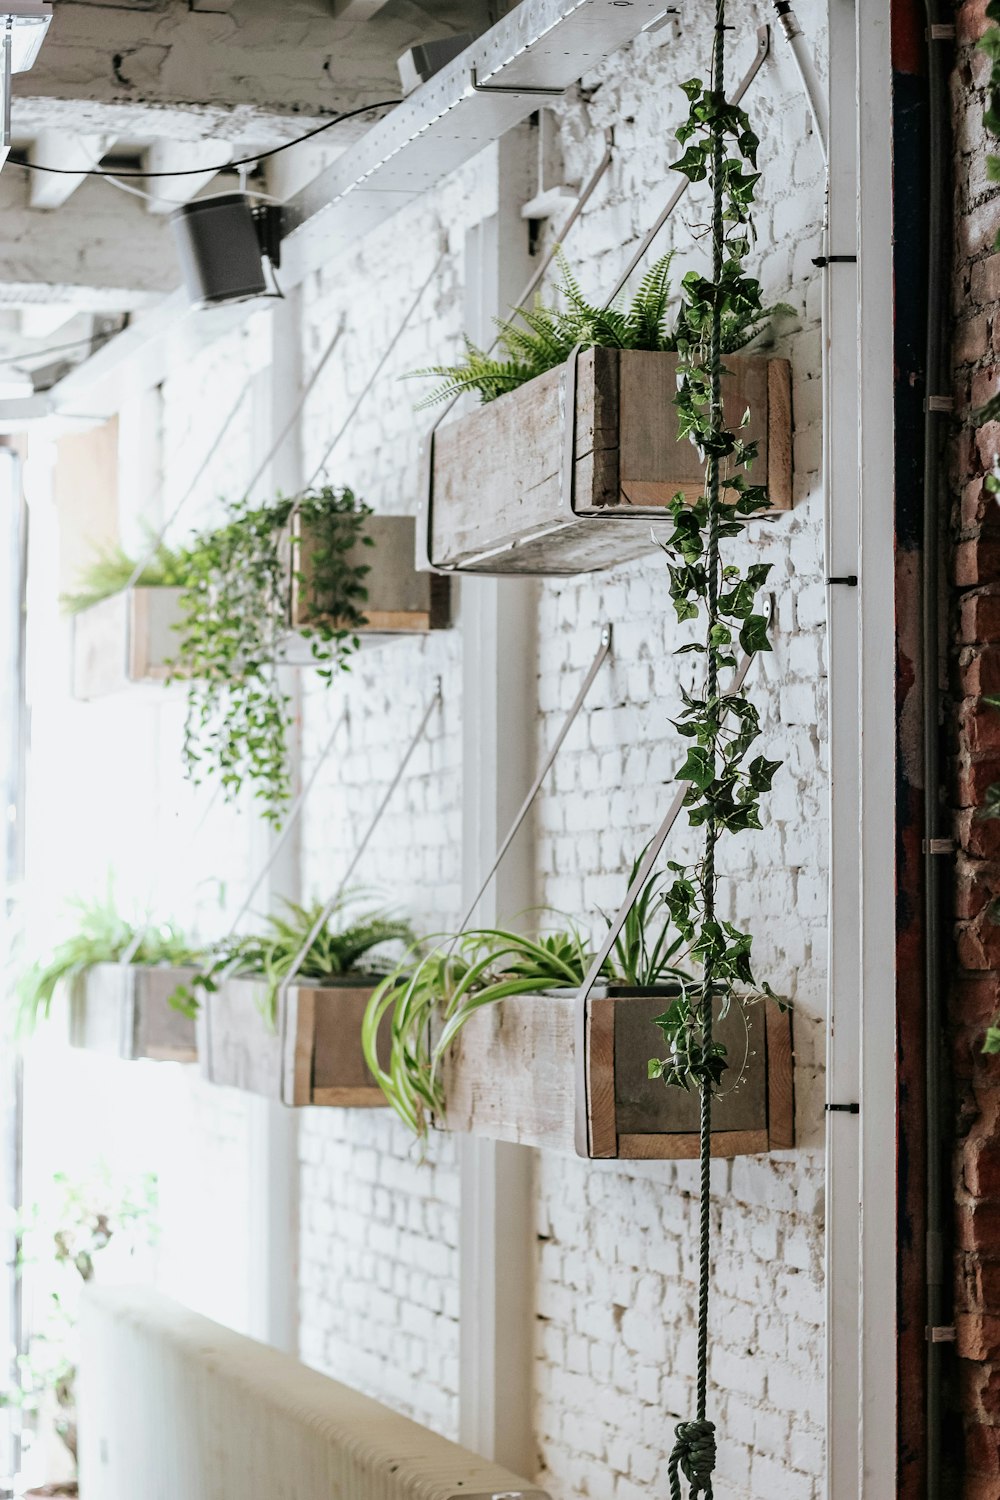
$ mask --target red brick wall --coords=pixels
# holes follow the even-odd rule
[[[989,63],[974,47],[985,26],[985,0],[959,7],[953,96],[956,157],[955,320],[954,345],[956,435],[952,451],[953,505],[953,659],[954,801],[956,810],[955,963],[951,995],[955,1083],[956,1316],[960,1389],[965,1431],[965,1500],[997,1500],[1000,1495],[1000,1059],[982,1055],[983,1031],[1000,1009],[1000,928],[991,921],[986,908],[1000,892],[1000,821],[983,821],[974,815],[991,783],[1000,782],[1000,712],[983,703],[983,694],[1000,692],[1000,507],[982,483],[1000,452],[1000,422],[976,428],[971,412],[1000,387],[1000,254],[992,247],[1000,224],[1000,197],[986,177],[987,149],[1000,149],[985,133],[982,123]]]

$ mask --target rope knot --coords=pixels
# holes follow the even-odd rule
[[[699,1419],[678,1424],[675,1434],[675,1443],[670,1458],[668,1471],[671,1489],[671,1500],[681,1500],[678,1467],[689,1482],[691,1500],[704,1496],[706,1500],[712,1500],[713,1493],[711,1479],[716,1463],[715,1425],[709,1420]]]

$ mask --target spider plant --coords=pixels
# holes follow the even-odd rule
[[[303,905],[285,901],[283,914],[266,917],[261,932],[234,936],[213,946],[207,966],[191,985],[180,988],[171,998],[172,1005],[192,1015],[198,1007],[198,990],[211,994],[225,977],[261,977],[265,982],[263,1009],[268,1021],[276,1022],[278,991],[322,912],[323,902]],[[385,975],[394,964],[384,950],[392,943],[415,944],[412,925],[376,909],[349,920],[348,912],[360,897],[354,893],[340,899],[316,934],[297,971],[299,978],[323,982],[355,976]]]
[[[46,960],[37,962],[22,976],[17,985],[16,1031],[20,1035],[30,1035],[39,1021],[48,1018],[57,985],[81,979],[95,964],[119,961],[135,940],[137,929],[119,913],[109,897],[102,901],[78,901],[71,904],[80,913],[77,929],[72,935],[56,945]],[[137,965],[188,965],[200,961],[200,952],[171,924],[146,925],[131,961]]]
[[[362,1026],[362,1044],[367,1064],[390,1105],[417,1137],[426,1137],[428,1116],[446,1112],[440,1073],[442,1060],[466,1023],[479,1009],[511,996],[581,988],[596,952],[578,929],[572,926],[532,938],[497,928],[472,929],[440,945],[426,956],[412,955],[395,968],[372,993]],[[600,973],[606,982],[632,988],[690,982],[690,975],[672,962],[682,942],[666,924],[661,889],[662,875],[654,874],[646,883]],[[385,1068],[378,1055],[378,1032],[386,1016],[391,1014],[391,1041]]]

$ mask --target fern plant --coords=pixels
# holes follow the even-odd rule
[[[432,366],[412,373],[412,377],[443,377],[441,384],[418,405],[422,409],[476,390],[485,404],[565,362],[574,348],[606,347],[670,352],[678,347],[670,318],[671,303],[670,278],[673,252],[658,259],[647,271],[630,303],[621,298],[607,309],[588,301],[561,253],[558,262],[562,278],[556,289],[565,306],[545,306],[537,298],[533,309],[515,308],[510,317],[496,320],[498,333],[492,349],[483,350],[466,337],[464,356],[457,364]],[[763,331],[775,315],[794,311],[780,303],[770,308],[758,308],[750,320],[734,311],[723,318],[724,352],[736,352]]]
[[[29,1035],[40,1021],[48,1018],[57,986],[81,979],[94,966],[100,963],[118,962],[136,940],[136,927],[119,914],[110,896],[102,901],[72,903],[79,913],[78,929],[72,935],[56,945],[47,959],[34,963],[16,984],[16,1030],[19,1035]],[[172,924],[146,925],[131,961],[137,965],[159,965],[184,966],[200,962],[202,953]]]
[[[276,825],[291,791],[286,752],[290,722],[289,699],[280,682],[279,669],[296,590],[305,596],[309,624],[299,626],[324,681],[349,666],[348,658],[360,645],[357,632],[364,624],[365,578],[370,568],[349,556],[355,547],[373,545],[363,526],[372,510],[349,489],[324,486],[293,498],[279,497],[260,506],[244,499],[230,505],[226,525],[200,535],[189,549],[190,572],[180,601],[183,613],[176,656],[170,664],[172,678],[183,677],[187,687],[184,757],[189,778],[198,785],[207,773],[219,776],[227,801],[235,797],[246,783],[252,786],[266,819]],[[309,575],[293,564],[288,528],[294,511],[311,544]]]
[[[91,561],[81,570],[75,591],[61,595],[61,605],[66,612],[75,614],[124,590],[132,578],[137,565],[137,559],[130,556],[119,543],[114,543],[96,551]],[[136,584],[143,587],[184,586],[189,582],[191,574],[191,554],[188,548],[173,548],[161,540],[138,576]]]
[[[309,906],[285,901],[283,914],[266,916],[262,930],[254,934],[236,935],[212,946],[207,964],[191,985],[179,988],[170,999],[174,1007],[193,1015],[198,1007],[200,996],[217,990],[222,980],[233,975],[265,979],[264,1012],[270,1021],[276,1021],[278,990],[319,917],[324,904],[318,901]],[[300,978],[322,982],[346,978],[385,974],[393,968],[392,945],[404,944],[411,948],[416,942],[411,923],[376,909],[351,918],[348,913],[359,897],[355,892],[338,902],[314,938],[297,971]]]
[[[507,997],[582,987],[596,950],[575,926],[530,937],[499,928],[473,929],[440,944],[427,956],[409,955],[373,992],[363,1021],[362,1044],[368,1066],[393,1110],[415,1135],[426,1137],[429,1116],[445,1114],[446,1104],[440,1074],[441,1062],[464,1026],[477,1011]],[[654,874],[645,886],[601,972],[606,983],[649,988],[670,983],[685,989],[691,978],[677,961],[681,940],[671,929],[661,891],[662,875]],[[391,1043],[385,1067],[378,1054],[378,1034],[386,1016],[391,1014]]]

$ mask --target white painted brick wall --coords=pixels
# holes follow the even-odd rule
[[[823,195],[820,159],[792,62],[780,38],[748,101],[763,144],[759,266],[767,297],[794,305],[798,327],[781,345],[794,364],[796,503],[793,513],[754,525],[743,554],[771,562],[778,607],[773,650],[752,675],[764,723],[762,751],[785,762],[766,805],[764,833],[731,841],[724,852],[723,911],[754,931],[759,972],[796,1001],[798,1150],[713,1167],[715,1250],[711,1408],[721,1432],[718,1500],[819,1500],[822,1470],[822,1072],[826,889],[825,596],[822,561],[819,280],[810,260],[820,249]],[[696,1171],[693,1164],[589,1164],[541,1153],[536,1166],[536,1430],[539,1477],[558,1499],[627,1500],[662,1492],[675,1417],[692,1413],[695,1334]],[[435,1137],[424,1165],[388,1113],[310,1110],[301,1119],[300,1319],[302,1357],[454,1436],[458,1427],[457,1174],[453,1142]],[[541,586],[538,624],[538,752],[550,741],[609,620],[615,627],[615,661],[604,670],[539,804],[536,832],[539,893],[555,908],[585,918],[617,904],[629,866],[661,816],[680,751],[670,723],[694,667],[672,655],[679,637],[656,556],[603,573]],[[306,896],[327,896],[336,885],[440,674],[445,699],[356,878],[383,893],[429,932],[447,929],[460,913],[460,810],[461,766],[461,629],[424,641],[403,641],[365,653],[332,693],[308,681],[303,709],[306,775],[343,704],[351,723],[318,783],[304,823],[303,883]],[[488,174],[475,162],[305,284],[303,338],[307,373],[343,314],[345,336],[305,409],[304,470],[309,475],[446,242],[449,254],[411,325],[326,471],[384,511],[414,512],[420,438],[432,418],[412,411],[425,386],[399,382],[404,371],[450,356],[461,332],[463,230],[491,211]],[[634,241],[666,201],[683,99],[675,84],[705,70],[710,47],[705,1],[593,72],[559,109],[568,179],[583,180],[599,156],[604,125],[616,128],[616,161],[565,249],[586,291],[598,294],[614,282]],[[251,355],[230,343],[173,376],[164,391],[166,504],[175,498]],[[238,490],[250,434],[246,425],[210,474],[194,510],[209,514],[213,493]],[[681,271],[695,262],[705,199],[692,192],[671,229]],[[733,77],[748,63],[764,4],[742,12],[730,45]],[[808,30],[820,25],[819,0],[797,7]],[[673,852],[692,847],[682,831]]]

